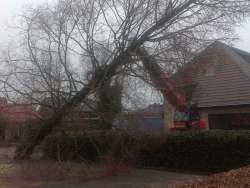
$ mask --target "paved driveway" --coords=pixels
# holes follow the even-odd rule
[[[49,182],[43,183],[41,182],[37,184],[30,185],[29,188],[33,186],[37,188],[165,188],[172,187],[175,185],[186,183],[193,181],[202,177],[200,176],[190,175],[163,171],[149,170],[134,169],[130,171],[132,172],[122,174],[115,176],[107,178],[102,178],[86,182],[71,183],[63,182]]]
[[[149,170],[133,169],[130,173],[120,175],[108,178],[87,182],[84,185],[84,187],[89,188],[161,188],[174,185],[181,184],[192,181],[198,178],[202,178],[199,176],[176,173],[175,173],[163,171]]]
[[[154,170],[136,169],[130,169],[129,172],[121,173],[118,175],[110,177],[96,179],[87,181],[83,181],[84,178],[80,179],[74,182],[69,182],[69,179],[67,178],[63,181],[56,181],[52,178],[49,178],[45,181],[38,178],[29,179],[25,179],[25,173],[29,174],[33,172],[38,171],[36,166],[37,161],[32,163],[28,161],[28,167],[20,171],[21,165],[16,163],[11,160],[12,155],[13,157],[14,148],[0,148],[0,188],[162,188],[171,187],[174,185],[181,184],[192,181],[202,177],[193,175]],[[57,170],[53,168],[53,162],[49,164],[48,169],[53,169],[49,173],[55,174]],[[72,164],[70,164],[70,168],[72,168]],[[84,176],[80,173],[77,173],[82,176]],[[76,166],[80,166],[77,163]]]

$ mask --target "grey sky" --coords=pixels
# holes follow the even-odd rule
[[[25,7],[26,6],[32,4],[36,5],[37,4],[39,3],[49,1],[47,0],[0,0],[0,48],[7,45],[6,43],[7,43],[12,36],[11,37],[11,32],[10,27],[13,27],[13,20],[15,20],[20,14]]]
[[[51,1],[53,0],[0,0],[0,46],[4,46],[8,45],[6,44],[8,40],[10,37],[9,27],[14,19],[21,13],[23,8],[29,4],[31,3],[36,4],[40,4],[38,3]],[[236,28],[236,32],[239,38],[239,41],[235,43],[235,46],[244,50],[250,52],[250,18],[249,18],[247,23],[242,24],[241,26]]]

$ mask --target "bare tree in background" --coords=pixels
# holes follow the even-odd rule
[[[216,39],[222,39],[231,38],[232,26],[243,20],[249,14],[250,0],[60,0],[54,5],[43,6],[30,10],[25,13],[21,29],[24,38],[18,58],[9,53],[6,62],[7,67],[1,77],[4,93],[10,97],[21,98],[40,104],[45,97],[50,97],[56,107],[50,119],[46,121],[34,138],[21,144],[17,149],[15,159],[24,159],[32,153],[35,146],[39,144],[55,127],[60,125],[61,119],[75,106],[97,91],[102,85],[115,79],[121,74],[127,73],[140,77],[135,68],[139,70],[141,65],[136,56],[137,49],[144,46],[150,55],[155,57],[169,72],[173,72],[187,60],[189,60],[193,52]],[[145,74],[141,74],[143,80],[145,78]]]

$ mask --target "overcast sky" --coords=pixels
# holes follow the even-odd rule
[[[9,29],[8,29],[11,24],[13,19],[19,15],[24,7],[32,3],[34,4],[38,4],[42,2],[53,1],[51,0],[0,0],[0,46],[5,46],[7,41],[8,41],[9,35]],[[243,24],[240,27],[236,28],[236,32],[239,38],[239,40],[235,45],[235,46],[244,50],[250,52],[250,18],[249,18],[247,23]]]

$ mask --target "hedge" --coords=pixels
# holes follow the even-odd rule
[[[191,170],[211,172],[215,172],[224,171],[233,168],[240,167],[244,165],[250,164],[250,131],[233,131],[213,130],[215,131],[195,132],[186,132],[174,133],[163,136],[147,135],[140,133],[124,133],[112,131],[106,132],[96,132],[74,135],[60,135],[58,134],[47,138],[44,147],[44,152],[47,157],[55,159],[66,160],[77,160],[81,159],[85,160],[94,161],[101,159],[103,156],[108,155],[116,159],[126,160],[131,162],[133,160],[134,164],[144,167],[159,167]]]
[[[109,139],[113,138],[104,132],[93,132],[95,133],[91,133],[73,134],[68,135],[66,134],[57,134],[47,137],[43,145],[43,149],[44,151],[45,157],[53,159],[65,161],[72,160],[82,160],[95,161],[100,155],[106,151],[108,151],[110,147],[111,141],[109,141]]]
[[[157,145],[153,144],[147,143],[143,146],[140,155],[140,161],[143,166],[152,166],[172,168],[196,170],[200,171],[217,172],[228,170],[232,168],[236,168],[245,165],[250,164],[250,131],[231,131],[215,130],[217,131],[197,132],[192,132],[178,133],[170,135],[165,138]]]

